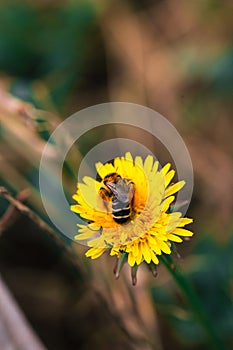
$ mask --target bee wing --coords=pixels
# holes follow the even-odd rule
[[[113,193],[118,200],[123,203],[129,203],[132,201],[134,194],[134,184],[132,183],[126,186],[121,183],[118,182],[117,184],[111,182],[107,182],[106,184]]]
[[[118,192],[117,189],[117,185],[115,183],[111,182],[106,182],[106,186],[110,189],[115,196],[117,196]]]

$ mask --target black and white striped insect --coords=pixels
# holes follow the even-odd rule
[[[103,200],[112,202],[112,217],[118,224],[122,224],[127,222],[131,217],[132,212],[133,208],[133,200],[135,189],[135,185],[131,180],[126,178],[122,178],[119,174],[115,173],[111,173],[104,177],[103,181],[102,186],[99,191],[99,195]]]

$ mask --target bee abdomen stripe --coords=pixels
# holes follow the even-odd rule
[[[112,211],[114,212],[118,212],[122,210],[130,210],[130,206],[129,205],[123,208],[122,206],[118,208],[114,208],[112,205]]]
[[[123,216],[117,217],[113,216],[113,218],[117,223],[122,224],[128,221],[129,219],[129,215],[125,215],[127,216]]]
[[[113,215],[113,218],[117,220],[124,219],[128,219],[129,217],[129,215],[119,216],[120,217],[116,216]]]
[[[125,217],[127,216],[128,218],[130,214],[130,210],[129,208],[127,209],[122,209],[116,212],[114,211],[112,211],[112,214],[114,218]]]

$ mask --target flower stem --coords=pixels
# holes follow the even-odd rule
[[[190,282],[184,274],[180,267],[175,263],[169,255],[160,255],[160,260],[166,268],[170,273],[181,290],[186,299],[187,302],[192,310],[193,314],[198,322],[200,323],[208,338],[212,350],[226,350],[226,346],[219,337],[212,322],[203,306],[201,301],[193,288],[192,284]]]

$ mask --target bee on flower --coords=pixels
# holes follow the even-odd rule
[[[134,184],[131,180],[126,178],[122,178],[119,174],[115,173],[111,173],[104,177],[103,182],[104,187],[100,187],[99,194],[102,199],[109,201],[110,200],[112,204],[112,217],[117,223],[122,224],[133,218],[132,217],[133,205],[133,199],[135,190],[134,188]]]
[[[184,237],[190,237],[194,234],[183,227],[192,222],[191,218],[183,218],[180,212],[170,210],[176,194],[186,183],[182,181],[170,184],[176,172],[170,169],[171,165],[167,164],[160,170],[158,161],[154,161],[152,156],[148,155],[144,162],[140,156],[133,158],[128,151],[124,157],[117,157],[110,163],[103,164],[98,161],[96,168],[101,181],[85,176],[82,183],[78,183],[77,191],[72,198],[78,203],[71,206],[71,210],[81,216],[88,224],[78,225],[78,233],[74,238],[78,241],[87,240],[90,249],[86,252],[86,256],[95,259],[99,257],[106,252],[117,257],[117,263],[114,272],[117,279],[124,263],[128,262],[131,267],[132,282],[136,285],[136,274],[138,266],[143,263],[147,264],[156,276],[156,267],[159,263],[159,256],[163,254],[171,254],[173,243],[181,243]]]

